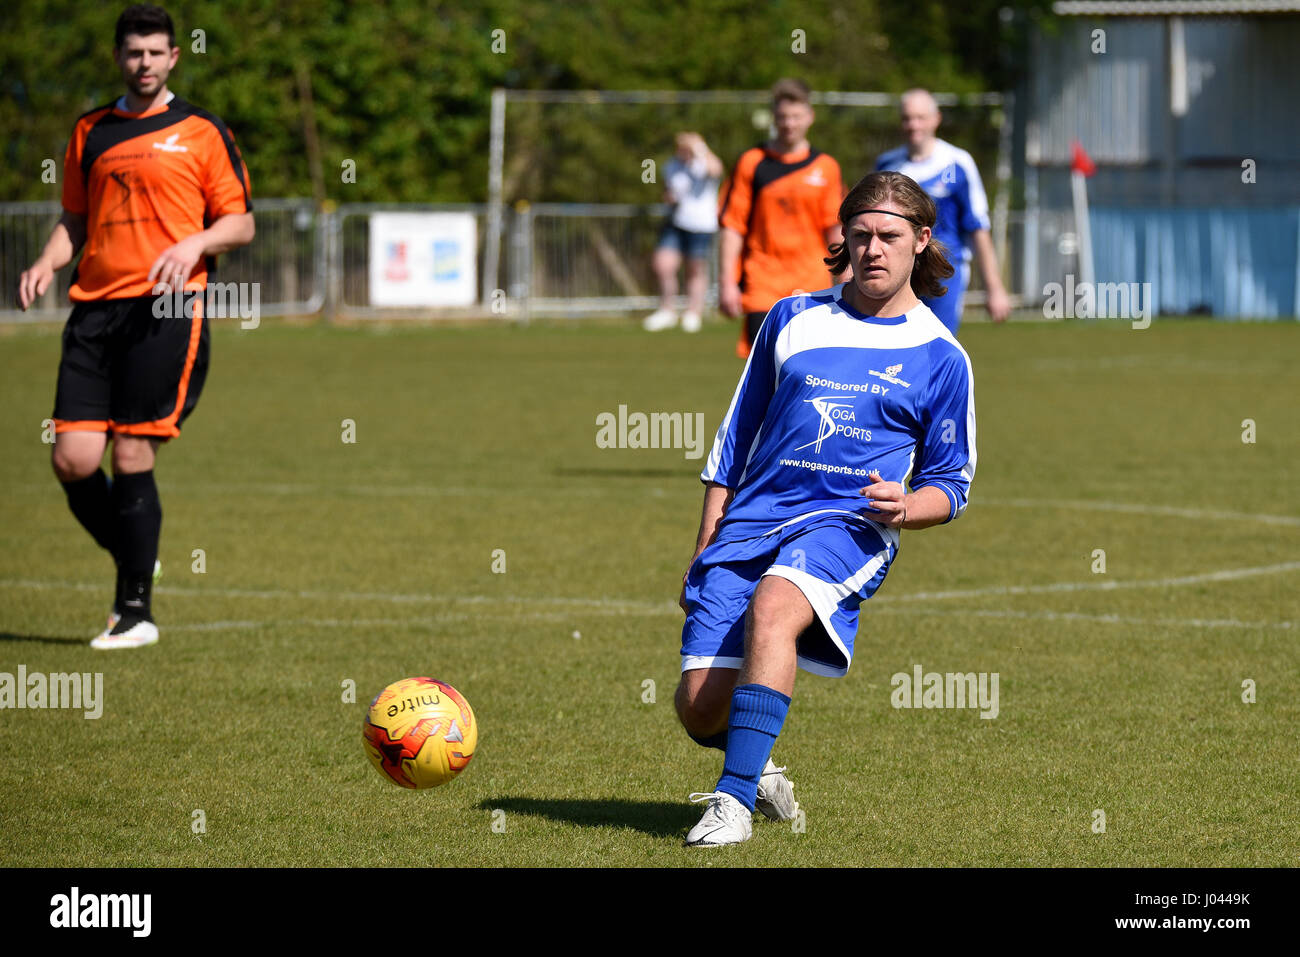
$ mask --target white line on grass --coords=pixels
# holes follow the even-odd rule
[[[435,618],[369,619],[354,619],[308,618],[223,621],[171,625],[164,625],[164,630],[198,632],[257,629],[283,625],[327,628],[350,627],[368,627],[385,628],[401,626],[424,625],[434,626],[450,623],[465,623],[472,617],[467,614],[441,615]]]
[[[666,609],[679,610],[675,603],[628,599],[547,596],[487,595],[439,595],[435,594],[300,590],[215,588],[191,589],[160,585],[153,592],[184,597],[255,598],[274,600],[296,599],[326,601],[367,601],[396,604],[454,603],[487,606],[498,604],[576,607],[619,613],[658,613]],[[1300,560],[1262,566],[1219,570],[1199,574],[1152,579],[1064,582],[1021,586],[1013,585],[914,593],[873,598],[872,605],[965,598],[1174,587],[1239,580],[1300,570]],[[0,579],[0,587],[37,590],[104,591],[105,585],[6,579]]]
[[[993,586],[985,588],[952,590],[939,592],[922,592],[872,599],[873,603],[942,600],[954,598],[1012,595],[1045,594],[1063,592],[1110,591],[1157,587],[1177,587],[1214,582],[1223,582],[1300,570],[1300,561],[1245,568],[1227,569],[1193,575],[1153,579],[1068,582],[1021,586]]]
[[[364,499],[379,498],[436,498],[453,496],[480,497],[498,496],[504,492],[517,490],[517,486],[368,485],[354,484],[334,485],[295,483],[186,483],[184,493],[201,493],[205,497],[225,495],[230,496],[264,495],[300,498],[311,495]],[[629,478],[620,476],[618,485],[534,485],[529,487],[529,495],[591,496],[605,494],[626,497]],[[45,497],[48,492],[48,483],[41,481],[14,486],[8,491],[25,493]],[[644,480],[657,486],[652,492],[664,493],[662,486],[667,478],[655,476]],[[682,480],[697,480],[697,472],[685,472]]]
[[[1252,522],[1270,525],[1300,527],[1300,517],[1260,513],[1243,513],[1130,503],[1078,500],[1004,499],[980,499],[975,504],[982,506],[1026,508],[1051,508],[1130,513],[1144,515],[1158,515],[1187,518],[1196,520],[1223,519],[1238,522]]]
[[[589,607],[614,613],[654,611],[678,609],[675,603],[599,598],[544,596],[439,595],[435,594],[333,591],[218,588],[189,589],[172,586],[156,586],[152,593],[194,598],[208,597],[283,600],[287,599],[365,601],[398,604],[456,603],[478,605],[509,604]],[[99,584],[0,579],[0,587],[37,590],[105,591],[107,586]]]
[[[1297,628],[1297,622],[1287,620],[1274,622],[1266,621],[1246,621],[1234,619],[1200,619],[1146,618],[1125,616],[1113,614],[1092,614],[1069,612],[997,610],[989,609],[913,609],[893,608],[883,609],[876,613],[905,613],[911,615],[1025,619],[1055,621],[1073,621],[1109,624],[1132,624],[1177,627],[1212,628],[1273,629],[1289,630]]]
[[[1120,625],[1136,625],[1178,628],[1291,630],[1298,626],[1294,621],[1246,621],[1234,619],[1203,619],[1147,618],[1105,614],[1101,615],[1065,612],[1021,612],[1005,610],[971,609],[912,609],[894,608],[873,611],[874,614],[889,613],[929,616],[1040,620]],[[284,619],[269,619],[262,621],[230,621],[165,626],[167,631],[198,632],[257,629],[282,626],[332,628],[364,627],[385,628],[408,628],[414,626],[438,627],[451,621],[462,622],[470,619],[468,615],[451,616],[354,620],[310,618]],[[564,620],[572,617],[546,613],[527,615],[529,619]],[[493,612],[489,611],[477,618],[494,617]],[[663,608],[651,613],[663,613]]]

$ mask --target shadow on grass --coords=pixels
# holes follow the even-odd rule
[[[502,809],[508,813],[526,814],[586,827],[626,827],[656,837],[680,837],[699,819],[699,808],[688,804],[651,801],[633,801],[621,799],[544,799],[499,797],[479,802],[479,808],[486,810]]]
[[[680,468],[611,468],[573,467],[571,468],[555,468],[554,473],[557,477],[574,478],[661,478],[678,479],[694,476],[697,472]]]
[[[88,645],[90,640],[84,637],[27,635],[7,632],[0,632],[0,642],[31,642],[66,646],[77,645]]]

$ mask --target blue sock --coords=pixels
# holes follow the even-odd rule
[[[769,687],[758,684],[749,684],[735,688],[732,698],[723,773],[715,789],[731,795],[752,811],[755,805],[758,783],[784,722],[791,698]]]
[[[725,752],[727,747],[727,731],[722,731],[707,737],[701,737],[693,734],[688,731],[688,735],[698,744],[706,748],[714,748]]]

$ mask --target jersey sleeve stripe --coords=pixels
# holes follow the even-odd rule
[[[956,160],[966,174],[969,202],[972,213],[984,224],[982,228],[989,229],[989,210],[987,197],[978,168],[970,154],[964,150],[956,150]]]
[[[719,206],[719,223],[721,223],[730,206],[737,185],[737,181],[741,178],[743,170],[751,150],[746,150],[736,161],[727,179],[725,192],[722,201]]]
[[[751,350],[739,382],[733,394],[732,400],[716,434],[714,443],[704,469],[701,474],[701,482],[716,482],[722,459],[725,444],[729,438],[733,419],[737,406],[744,391],[744,387],[749,377],[755,353]]]
[[[935,479],[923,483],[919,486],[913,488],[913,491],[926,487],[934,487],[939,489],[945,494],[949,501],[949,515],[947,521],[951,521],[959,515],[963,507],[954,488],[944,481]]]
[[[210,122],[216,129],[226,149],[227,155],[234,173],[243,190],[245,211],[252,211],[253,208],[245,175],[243,162],[233,138],[225,124],[220,118],[206,110],[196,107],[192,107],[193,115]]]
[[[754,438],[745,452],[746,457],[741,476],[729,482],[719,481],[718,475],[722,472],[734,473],[737,453],[736,441],[744,423],[736,422],[736,413],[741,402],[746,396],[751,376],[755,374],[754,369],[756,357],[760,357],[760,347],[765,347],[771,332],[767,325],[778,308],[774,305],[765,319],[756,342],[750,352],[729,406],[716,434],[715,441],[700,477],[703,482],[714,482],[731,487],[738,487],[748,472],[749,464],[758,445],[765,423],[760,421]],[[769,356],[763,353],[761,360],[766,362]],[[724,459],[730,459],[724,469]],[[731,455],[727,455],[729,443]]]

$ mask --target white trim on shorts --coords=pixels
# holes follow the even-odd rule
[[[683,673],[687,671],[711,668],[733,668],[739,671],[743,664],[743,658],[724,656],[682,655],[682,664],[681,669]]]
[[[883,550],[876,553],[864,566],[843,582],[829,582],[816,578],[804,570],[782,565],[772,565],[760,577],[779,577],[791,582],[803,593],[831,640],[841,653],[845,664],[840,668],[799,655],[796,660],[800,668],[811,673],[831,677],[841,677],[847,674],[852,658],[830,619],[843,599],[858,592],[864,584],[876,575],[881,567],[889,558],[890,550],[888,546]]]
[[[765,537],[784,530],[795,524],[819,515],[830,514],[843,514],[856,523],[877,533],[887,545],[891,544],[896,550],[900,545],[900,536],[898,530],[868,518],[859,511],[836,508],[823,508],[799,515],[761,533],[754,537]]]

